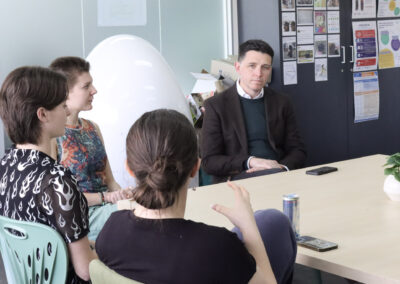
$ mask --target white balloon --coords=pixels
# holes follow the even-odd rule
[[[188,103],[170,67],[158,51],[148,42],[138,37],[130,35],[116,35],[102,41],[91,51],[87,58],[91,65],[90,72],[93,78],[93,83],[98,92],[94,97],[92,110],[84,114],[85,117],[94,121],[98,124],[102,132],[106,149],[115,180],[123,187],[131,185],[134,181],[125,170],[126,151],[125,142],[126,136],[132,124],[145,112],[161,108],[174,109],[182,113],[192,121]]]

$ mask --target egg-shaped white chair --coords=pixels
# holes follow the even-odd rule
[[[106,149],[115,180],[123,187],[133,185],[134,181],[125,170],[126,151],[125,142],[126,136],[132,124],[145,112],[161,108],[175,109],[192,120],[188,103],[170,67],[157,49],[144,39],[131,35],[116,35],[102,41],[91,51],[87,58],[91,66],[90,72],[93,78],[93,83],[98,92],[94,97],[93,109],[81,114],[86,118],[93,120],[98,124],[102,132]]]

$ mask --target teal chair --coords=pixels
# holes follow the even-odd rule
[[[68,254],[66,245],[60,234],[50,227],[39,223],[20,221],[14,220],[0,215],[0,248],[6,272],[8,284],[65,283],[66,279],[68,263]]]
[[[119,274],[113,270],[109,268],[102,262],[98,259],[95,259],[90,262],[89,267],[90,279],[91,277],[92,284],[107,284],[111,283],[126,284],[140,284],[140,282],[135,281],[131,279],[125,277]]]

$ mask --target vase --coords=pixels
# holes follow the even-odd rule
[[[385,180],[384,185],[384,191],[388,196],[391,200],[396,201],[400,201],[400,182],[396,180],[394,176],[392,175],[388,175]]]

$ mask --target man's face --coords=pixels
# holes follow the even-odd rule
[[[239,83],[240,85],[246,93],[253,97],[257,96],[265,85],[270,77],[272,70],[272,59],[270,55],[256,51],[251,50],[247,52],[240,62],[235,62],[235,68],[240,78]]]

